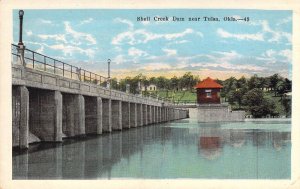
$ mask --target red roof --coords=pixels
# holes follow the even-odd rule
[[[207,78],[201,82],[200,82],[194,87],[197,88],[204,88],[202,89],[208,88],[206,89],[211,88],[223,88],[223,86],[219,84],[215,81],[209,77]]]

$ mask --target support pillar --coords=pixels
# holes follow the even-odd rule
[[[84,98],[82,95],[72,94],[63,94],[63,128],[63,132],[67,137],[71,137],[85,134],[85,103]]]
[[[111,132],[112,130],[112,114],[111,99],[102,99],[102,128],[103,132]]]
[[[122,102],[119,100],[112,100],[112,105],[111,103],[112,109],[112,130],[122,130]]]
[[[86,134],[102,134],[102,98],[100,97],[90,97],[86,96],[84,97],[85,101],[85,124]]]
[[[152,106],[150,105],[146,105],[147,111],[147,123],[148,125],[152,123]]]
[[[143,125],[143,105],[141,104],[136,104],[137,106],[137,125],[138,127]]]
[[[122,129],[128,129],[130,128],[131,116],[131,110],[130,103],[128,102],[122,102],[122,115],[121,113],[122,119]]]
[[[29,93],[28,89],[24,86],[13,86],[12,91],[12,129],[13,127],[12,134],[12,144],[14,148],[14,146],[18,146],[21,148],[28,148],[29,146],[28,142],[29,140]]]
[[[137,127],[138,112],[137,111],[137,103],[130,103],[130,128],[133,127]]]
[[[62,94],[58,91],[53,91],[45,90],[30,88],[29,91],[29,135],[31,132],[31,137],[34,138],[38,137],[42,141],[62,141]]]
[[[148,117],[147,119],[148,115],[148,110],[147,112],[148,109],[146,104],[142,104],[143,109],[142,107],[143,111],[143,124],[141,125],[145,126],[143,125],[148,125]]]

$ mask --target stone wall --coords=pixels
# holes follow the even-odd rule
[[[230,110],[230,106],[221,104],[219,105],[204,105],[198,106],[198,121],[201,122],[220,122],[229,121],[227,122],[236,121],[243,121],[245,118],[245,112],[243,111],[232,111]]]

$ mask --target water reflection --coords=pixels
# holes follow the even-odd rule
[[[222,124],[199,125],[189,120],[182,120],[176,122],[153,126],[141,127],[99,136],[89,136],[84,139],[69,139],[60,144],[48,144],[50,143],[31,145],[30,150],[20,153],[15,151],[13,155],[13,179],[106,179],[122,177],[139,178],[290,178],[290,139],[291,135],[289,131],[246,129],[224,129]]]

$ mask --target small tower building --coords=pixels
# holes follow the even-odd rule
[[[221,103],[220,96],[220,90],[224,87],[209,77],[204,80],[198,83],[195,87],[197,91],[197,103],[200,104],[219,104]]]

